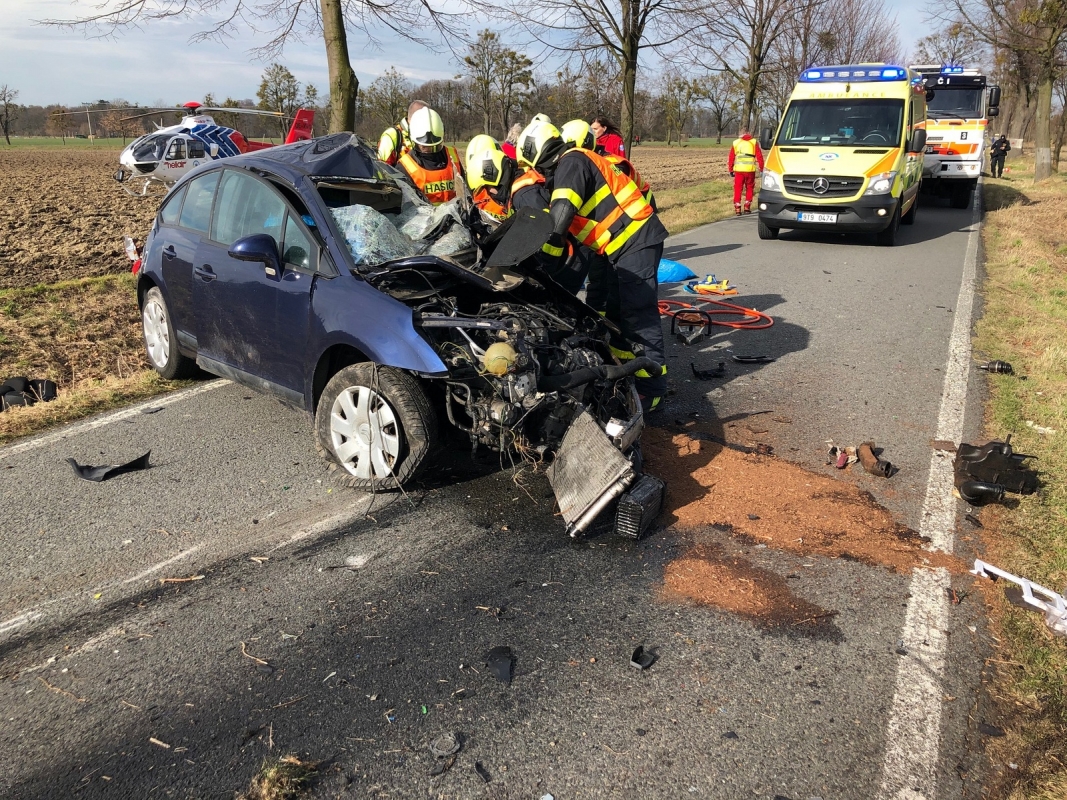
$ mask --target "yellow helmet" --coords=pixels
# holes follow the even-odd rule
[[[438,112],[428,107],[423,107],[414,112],[409,124],[409,134],[413,144],[436,147],[443,145],[444,131],[443,122]]]
[[[595,144],[595,138],[592,132],[590,125],[582,119],[574,119],[564,124],[560,130],[561,136],[564,142],[579,148],[592,150]]]
[[[476,192],[484,186],[498,186],[504,171],[503,167],[505,155],[494,138],[484,134],[473,137],[467,148],[465,161],[467,182],[472,192]]]
[[[522,167],[540,168],[552,165],[565,148],[559,130],[551,124],[534,120],[520,133],[516,146],[517,160]]]

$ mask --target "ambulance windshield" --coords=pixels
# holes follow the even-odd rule
[[[777,145],[898,147],[903,133],[904,101],[891,99],[849,100],[827,99],[793,100],[787,110],[776,143]]]
[[[927,113],[929,117],[939,118],[943,117],[958,118],[981,118],[981,110],[982,88],[957,88],[935,87],[933,98],[928,102]]]

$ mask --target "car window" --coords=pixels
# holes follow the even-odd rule
[[[182,201],[186,195],[187,186],[183,185],[180,189],[170,195],[166,200],[160,212],[160,219],[164,224],[173,225],[177,223],[182,206]]]
[[[285,226],[283,263],[306,269],[313,269],[312,255],[314,245],[291,213],[287,218]]]
[[[188,185],[186,200],[183,204],[179,220],[179,225],[204,233],[208,232],[215,189],[219,179],[219,171],[214,171],[195,178]]]
[[[249,175],[232,170],[227,170],[221,184],[215,209],[212,230],[212,238],[227,246],[232,245],[236,240],[249,235],[266,233],[280,243],[282,239],[282,230],[286,214],[286,207],[281,197],[268,186]]]

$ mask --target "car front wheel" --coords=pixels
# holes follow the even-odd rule
[[[145,294],[142,307],[142,327],[147,356],[153,368],[164,378],[170,380],[192,377],[198,370],[193,360],[183,355],[178,349],[177,338],[167,305],[159,288],[153,287]]]
[[[437,439],[437,421],[427,396],[416,379],[405,371],[370,363],[359,363],[340,370],[328,382],[318,402],[316,413],[316,433],[318,449],[329,462],[329,467],[340,483],[353,488],[371,491],[393,490],[409,482],[423,465]]]

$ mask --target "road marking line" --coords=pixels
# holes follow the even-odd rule
[[[158,571],[191,555],[203,549],[205,544],[201,543],[181,552],[174,556],[146,569],[138,574],[122,581],[123,585],[139,581]]]
[[[950,581],[947,571],[917,569],[913,572],[901,639],[907,652],[899,662],[892,708],[886,730],[887,745],[879,800],[934,800],[938,798],[937,781],[941,739],[942,681],[946,663]],[[971,334],[981,216],[981,179],[975,194],[961,284],[950,342],[936,439],[962,442],[968,383],[972,355]],[[933,451],[919,533],[930,538],[932,548],[952,553],[957,508],[954,492],[952,461],[940,451]]]
[[[56,431],[9,446],[0,449],[0,459],[47,446],[67,438],[140,414],[144,409],[152,407],[164,407],[222,387],[230,384],[229,380],[213,380],[204,384],[153,398],[149,400],[113,413],[101,415],[78,423],[73,423]]]
[[[41,613],[32,611],[20,614],[15,617],[0,623],[0,636],[17,629],[38,619],[42,616]]]

